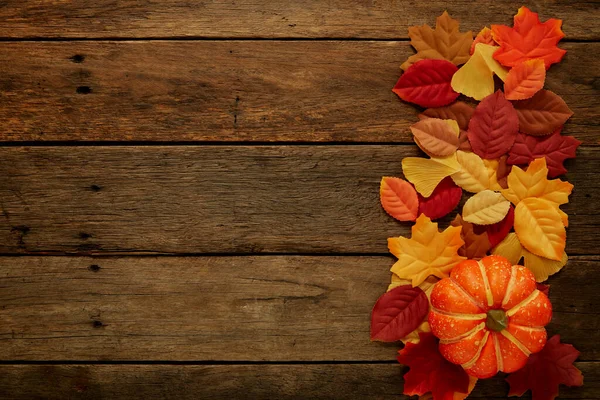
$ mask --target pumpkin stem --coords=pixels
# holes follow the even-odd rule
[[[486,327],[491,330],[499,332],[507,328],[508,324],[508,319],[504,310],[500,309],[492,309],[487,312]]]

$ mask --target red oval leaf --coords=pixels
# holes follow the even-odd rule
[[[474,152],[481,157],[485,159],[493,159],[498,158],[508,152],[512,146],[517,136],[519,127],[519,121],[518,116],[512,104],[506,99],[501,91],[498,91],[493,94],[484,98],[476,108],[469,123],[468,137]]]
[[[429,303],[426,294],[418,287],[413,287],[410,285],[399,286],[383,294],[377,301],[372,311],[371,320],[371,340],[390,342],[398,341],[416,329],[423,321],[427,315],[429,310]]]
[[[498,244],[506,237],[513,227],[514,223],[514,209],[511,205],[505,218],[501,221],[495,224],[487,225],[486,224],[485,229],[488,235],[488,239],[492,248]]]
[[[445,106],[453,102],[460,95],[451,88],[451,78],[458,69],[455,65],[448,61],[437,59],[425,59],[417,62],[410,66],[397,82],[393,90],[402,100],[413,103],[423,107],[440,107]]]
[[[513,165],[525,165],[537,158],[545,157],[549,173],[549,177],[553,178],[568,172],[563,164],[565,159],[575,158],[577,148],[582,142],[570,136],[564,136],[560,134],[561,127],[551,135],[540,137],[519,133],[512,148],[509,153],[507,163]]]
[[[401,221],[416,221],[418,210],[418,200],[417,193],[413,186],[408,182],[402,179],[393,177],[383,177],[380,186],[380,201],[385,211],[394,218]]]
[[[419,205],[419,215],[424,214],[432,220],[444,217],[457,207],[462,197],[462,189],[456,185],[450,177],[447,177],[442,180],[434,190],[430,196],[426,199],[418,193]]]

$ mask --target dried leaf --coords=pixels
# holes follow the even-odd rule
[[[513,67],[520,63],[527,60],[540,58],[544,60],[547,69],[554,63],[558,63],[567,51],[557,48],[557,43],[565,36],[561,29],[562,20],[550,19],[541,24],[537,13],[532,12],[526,7],[521,7],[515,16],[513,28],[503,25],[492,25],[492,35],[494,40],[500,45],[500,49],[495,53],[494,57],[503,65],[509,67]]]
[[[533,400],[551,400],[555,399],[559,392],[559,385],[561,384],[573,387],[574,386],[583,386],[583,376],[580,370],[573,365],[580,353],[572,345],[560,343],[560,337],[557,334],[548,340],[544,348],[540,352],[530,356],[525,367],[509,375],[506,379],[510,386],[509,396],[522,396],[526,391],[531,390]]]
[[[550,91],[542,89],[529,99],[514,102],[513,105],[518,115],[519,123],[519,127],[521,132],[537,136],[544,136],[552,133],[562,126],[573,114],[561,97]]]
[[[427,118],[412,125],[410,128],[414,136],[415,141],[424,152],[433,157],[446,157],[456,152],[458,145],[458,128],[455,132],[443,119],[433,118]]]
[[[402,166],[404,175],[415,187],[417,191],[424,197],[429,197],[441,181],[445,178],[456,172],[461,166],[455,161],[456,157],[455,155],[449,160],[435,158],[429,159],[414,157],[407,157],[402,160]]]
[[[409,183],[402,179],[394,177],[383,177],[380,186],[380,201],[385,211],[394,218],[400,221],[415,221],[417,217],[419,204],[417,194],[413,186]]]
[[[511,205],[505,218],[501,221],[495,224],[485,226],[489,241],[492,247],[496,246],[499,243],[506,237],[513,227],[514,223],[514,210]]]
[[[545,65],[543,59],[533,59],[522,62],[518,64],[510,70],[505,81],[504,88],[506,100],[524,100],[530,98],[536,93],[543,88],[546,75]]]
[[[436,108],[431,108],[426,110],[417,116],[421,119],[429,118],[450,119],[457,121],[458,125],[461,130],[468,130],[468,124],[474,111],[474,108],[467,104],[461,101],[457,101],[448,106]]]
[[[456,65],[460,65],[466,62],[469,58],[469,51],[473,38],[472,32],[459,33],[459,22],[451,18],[447,12],[444,12],[436,21],[435,31],[427,25],[419,26],[414,26],[409,28],[409,36],[411,39],[411,45],[417,50],[417,54],[410,57],[401,67],[404,71],[414,63],[423,59],[444,59],[449,61]]]
[[[463,189],[469,192],[476,193],[486,189],[489,189],[490,181],[487,170],[482,159],[475,153],[460,151],[457,151],[457,162],[461,165],[461,169],[455,173],[451,175],[453,181]]]
[[[419,286],[430,274],[443,279],[453,267],[465,259],[457,255],[457,251],[464,243],[460,236],[461,228],[449,227],[441,233],[438,230],[438,224],[433,222],[425,215],[421,213],[412,229],[412,235],[410,239],[402,237],[388,239],[388,247],[391,253],[397,257],[398,261],[392,266],[391,271],[403,279],[411,279],[413,286]]]
[[[553,260],[560,261],[563,256],[566,240],[566,233],[560,216],[555,205],[548,201],[538,198],[525,198],[519,202],[515,209],[515,217],[514,228],[518,238],[524,248],[536,255]]]
[[[477,106],[469,124],[468,137],[474,152],[481,157],[485,159],[495,159],[507,153],[513,145],[519,130],[519,124],[517,114],[511,103],[504,98],[504,94],[500,91],[498,91],[487,97]]]
[[[511,204],[499,193],[494,192],[490,190],[483,190],[468,199],[463,208],[463,220],[479,225],[485,225],[494,224],[501,221],[507,214]]]
[[[371,320],[371,340],[390,342],[397,341],[416,329],[424,320],[428,313],[429,309],[429,302],[427,296],[420,288],[409,285],[403,285],[395,288],[383,294],[376,303],[372,311]]]
[[[467,394],[469,390],[469,377],[463,368],[446,360],[439,352],[438,341],[432,333],[420,333],[420,340],[418,344],[409,343],[399,352],[398,361],[402,364],[407,366],[411,369],[404,375],[404,394],[411,396],[416,395],[423,395],[431,391],[434,399],[453,399],[454,393],[462,393]]]
[[[459,249],[458,254],[467,258],[468,259],[480,259],[486,256],[488,250],[490,250],[491,246],[486,232],[479,234],[475,233],[473,224],[470,223],[463,220],[459,213],[451,223],[451,226],[462,227],[461,237],[465,243],[464,246]]]
[[[538,137],[519,133],[512,148],[511,148],[507,162],[509,164],[528,164],[535,159],[545,157],[548,169],[548,176],[553,177],[561,175],[567,172],[563,164],[565,159],[575,158],[577,147],[582,143],[573,137],[560,135],[560,128],[551,135],[543,137]]]
[[[419,214],[424,214],[432,220],[444,217],[457,207],[462,197],[462,192],[461,188],[455,185],[451,178],[447,177],[441,181],[428,198],[425,198],[418,194],[419,208]]]
[[[454,74],[451,84],[453,90],[475,99],[480,100],[494,93],[495,86],[493,77],[494,73],[502,80],[504,80],[508,71],[493,59],[493,54],[497,47],[479,43],[475,46],[475,51],[471,59]]]
[[[471,46],[470,50],[470,54],[473,54],[475,50],[475,46],[479,43],[483,43],[483,44],[495,46],[496,44],[497,43],[493,40],[491,28],[485,27],[477,34]]]
[[[402,74],[392,91],[398,95],[402,100],[413,103],[423,107],[440,107],[445,106],[455,101],[459,94],[454,91],[450,84],[452,77],[457,70],[455,65],[445,60],[431,60],[427,59],[416,62]]]

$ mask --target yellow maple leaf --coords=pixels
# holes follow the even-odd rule
[[[473,98],[476,100],[480,100],[494,93],[495,87],[493,75],[496,74],[503,82],[509,71],[498,63],[493,57],[494,52],[500,47],[478,43],[472,56],[467,63],[460,68],[453,76],[451,83],[453,90],[457,92]]]
[[[556,273],[562,269],[568,261],[568,256],[564,251],[560,260],[552,260],[542,257],[536,255],[523,248],[516,234],[514,233],[509,233],[504,240],[500,243],[492,250],[492,254],[504,256],[513,264],[518,264],[522,257],[524,266],[532,271],[537,282],[542,282],[548,279],[548,277]]]
[[[525,171],[517,166],[513,167],[507,179],[508,188],[501,190],[502,195],[516,206],[524,199],[529,198],[538,198],[546,200],[553,204],[561,217],[562,222],[564,226],[568,226],[568,215],[558,208],[560,205],[568,203],[568,198],[572,191],[573,187],[571,183],[557,179],[547,180],[548,170],[545,157],[533,160]]]
[[[410,57],[406,62],[401,65],[401,69],[405,70],[417,61],[424,59],[445,59],[456,65],[461,65],[468,61],[470,56],[470,49],[473,39],[473,35],[471,31],[460,33],[458,21],[450,17],[446,10],[436,21],[436,26],[435,30],[427,25],[419,26],[414,26],[409,28],[409,35],[411,39],[411,45],[417,50],[417,54]]]
[[[437,223],[432,222],[427,216],[421,213],[412,229],[412,235],[410,239],[404,237],[388,238],[388,247],[391,253],[397,257],[398,261],[392,266],[391,271],[400,278],[411,280],[413,287],[420,286],[431,274],[441,279],[447,277],[450,270],[459,263],[467,258],[458,255],[458,250],[464,243],[461,237],[461,227],[448,227],[443,232],[439,232]]]

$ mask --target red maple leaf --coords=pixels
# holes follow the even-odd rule
[[[513,165],[528,164],[532,161],[537,158],[545,157],[550,177],[555,177],[566,173],[567,171],[563,164],[564,160],[571,158],[575,158],[577,148],[582,142],[570,136],[564,136],[560,134],[561,127],[552,134],[548,136],[535,136],[519,133],[512,148],[510,149],[507,163]]]
[[[411,368],[404,376],[404,395],[422,395],[431,391],[434,400],[452,400],[455,392],[467,394],[469,384],[469,377],[463,368],[446,360],[440,353],[438,347],[438,340],[431,332],[419,333],[420,340],[417,344],[407,343],[404,349],[399,351],[398,361]]]
[[[554,63],[558,63],[567,51],[557,48],[557,43],[565,36],[561,28],[562,20],[550,19],[541,24],[537,13],[532,12],[526,7],[521,7],[514,18],[513,28],[503,25],[492,25],[492,38],[501,46],[494,54],[494,58],[504,66],[513,67],[521,62],[538,58],[543,59],[547,70]]]
[[[556,335],[548,340],[544,348],[538,353],[531,355],[526,365],[521,369],[509,375],[506,379],[510,386],[509,396],[521,396],[528,390],[532,390],[532,400],[553,400],[558,395],[560,383],[569,386],[579,386],[583,385],[583,376],[580,370],[575,367],[573,363],[580,354],[572,345],[566,344],[560,344],[560,335]]]

